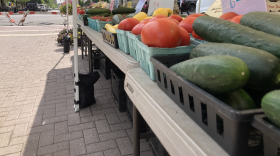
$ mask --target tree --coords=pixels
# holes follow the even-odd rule
[[[22,5],[23,8],[25,8],[27,0],[19,0],[18,4]]]
[[[35,2],[37,2],[39,4],[43,4],[42,0],[27,0],[26,2],[30,1]]]

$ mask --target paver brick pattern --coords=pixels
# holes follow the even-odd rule
[[[111,92],[110,86],[111,82],[106,80],[100,72],[101,77],[95,85],[95,92],[96,104],[75,113],[73,107],[74,94],[73,77],[73,46],[69,54],[63,54],[63,46],[57,44],[56,39],[58,31],[64,27],[58,26],[51,26],[49,27],[0,27],[0,86],[0,155],[15,156],[69,156],[83,155],[88,156],[124,156],[133,154],[132,138],[132,126],[126,114],[119,112],[114,102]],[[79,47],[79,73],[88,73],[88,58],[81,59],[81,52]],[[141,141],[141,156],[149,156],[153,155],[146,141]],[[33,30],[30,33],[26,30]]]

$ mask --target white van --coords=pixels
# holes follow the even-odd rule
[[[205,12],[209,9],[208,8],[217,0],[201,0],[200,11],[200,13]],[[196,13],[198,13],[199,4],[199,0],[198,0],[196,6]]]

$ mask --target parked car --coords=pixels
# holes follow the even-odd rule
[[[40,7],[40,9],[43,11],[47,11],[47,6],[44,4],[40,4],[41,9]]]
[[[47,7],[47,11],[51,11],[52,9],[52,7],[51,9],[48,5]]]
[[[205,12],[209,9],[208,8],[217,0],[201,0],[200,11],[200,13]],[[196,7],[196,13],[198,13],[198,7]],[[199,6],[199,1],[197,1],[197,6]]]
[[[196,6],[197,0],[193,0],[189,1],[190,0],[186,1],[185,5],[186,7],[184,8],[189,8],[187,9],[191,12],[194,12],[196,10]],[[177,0],[178,6],[180,6],[180,0]]]
[[[26,2],[26,9],[32,11],[38,11],[36,10],[40,9],[40,5],[36,2],[28,1],[30,2]]]

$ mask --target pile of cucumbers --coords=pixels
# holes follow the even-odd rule
[[[240,24],[233,23],[229,21],[207,16],[198,17],[193,24],[193,29],[196,34],[211,43],[203,43],[194,48],[190,55],[190,59],[175,65],[169,68],[182,77],[204,90],[216,97],[236,110],[244,110],[253,109],[257,107],[262,107],[267,117],[272,123],[280,128],[280,50],[280,15],[263,12],[252,12],[242,16]]]
[[[94,8],[86,9],[86,14],[82,17],[85,19],[87,19],[87,17],[99,15],[100,16],[109,17],[107,16],[112,16],[116,14],[127,15],[133,13],[135,13],[135,9],[133,8],[128,8],[121,7],[117,8],[111,11],[111,10],[103,8]]]

